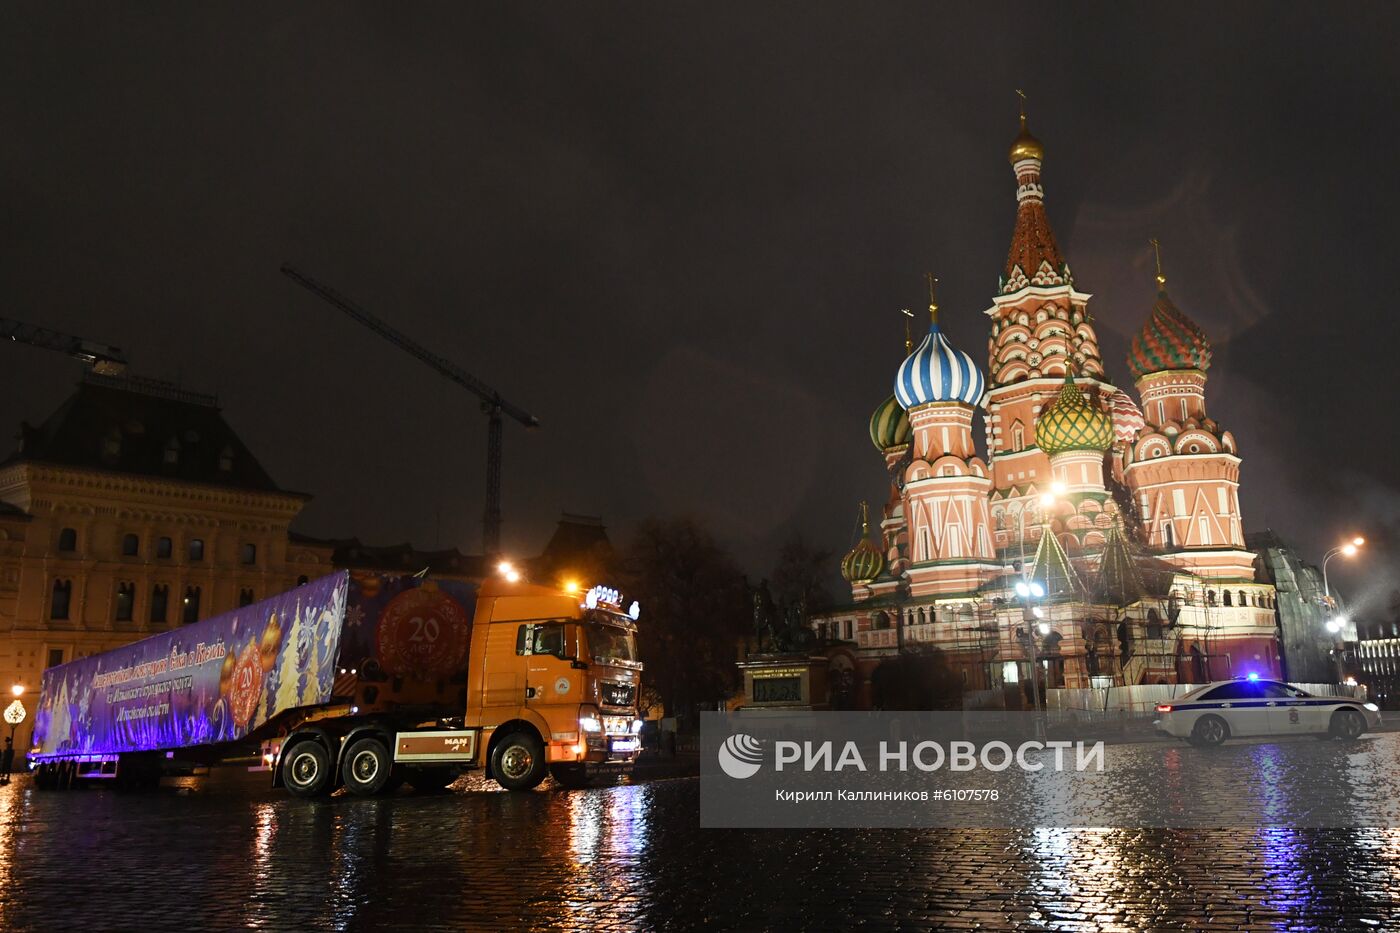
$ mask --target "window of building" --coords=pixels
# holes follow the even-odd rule
[[[231,472],[233,465],[233,449],[229,446],[225,446],[221,452],[219,458],[219,470],[222,472]]]
[[[46,667],[54,667],[64,663],[64,649],[58,648],[53,648],[48,650]]]
[[[157,558],[166,559],[172,557],[173,545],[171,537],[159,537],[157,545],[156,554]]]
[[[202,561],[204,558],[204,539],[194,538],[188,542],[188,559],[191,561]]]
[[[1226,589],[1223,593],[1223,605],[1227,607],[1233,606],[1232,592]]]
[[[115,614],[116,621],[131,621],[133,617],[135,589],[133,583],[127,582],[119,582],[117,588]]]
[[[1012,447],[1013,451],[1019,451],[1024,449],[1024,428],[1022,424],[1018,422],[1012,426]]]
[[[1242,590],[1238,592],[1238,604],[1241,606],[1247,606],[1248,604],[1247,595],[1245,591]]]
[[[241,549],[241,562],[245,565],[253,565],[256,563],[257,553],[256,545],[251,543],[244,543]]]
[[[72,585],[70,580],[54,580],[49,618],[55,620],[69,620]]]
[[[139,552],[139,538],[137,534],[128,533],[123,536],[122,543],[122,552],[123,556],[137,556]]]
[[[177,439],[172,436],[164,447],[163,460],[166,465],[173,465],[178,462],[180,445]]]
[[[63,528],[60,532],[58,542],[58,550],[61,552],[72,552],[77,550],[77,533],[75,529],[71,528]]]
[[[254,591],[250,588],[240,588],[240,594],[239,607],[246,607],[254,602]]]
[[[182,611],[182,624],[192,624],[198,621],[201,592],[201,588],[197,586],[186,587]]]
[[[153,587],[150,611],[150,622],[155,623],[165,623],[167,619],[169,592],[169,586],[164,584],[158,584]]]

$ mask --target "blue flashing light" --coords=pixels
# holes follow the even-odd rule
[[[1247,680],[1254,682],[1260,680],[1260,675],[1256,672],[1249,672],[1247,675]]]

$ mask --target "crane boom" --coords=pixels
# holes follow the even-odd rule
[[[477,395],[486,405],[497,408],[527,427],[538,427],[539,419],[504,400],[496,390],[449,361],[427,349],[408,336],[398,331],[334,289],[307,276],[289,264],[284,264],[280,270],[291,279],[335,306],[350,317],[429,366],[445,377]]]
[[[334,289],[304,274],[289,264],[283,264],[281,270],[284,275],[339,309],[348,316],[480,398],[483,411],[488,417],[486,501],[483,518],[483,544],[486,555],[499,554],[501,522],[502,413],[506,414],[528,428],[538,427],[539,421],[534,416],[504,400],[495,389],[398,331]]]
[[[104,375],[120,375],[128,364],[125,353],[117,347],[99,343],[39,326],[0,317],[0,338],[7,338],[12,341],[63,353],[92,367],[94,371]]]

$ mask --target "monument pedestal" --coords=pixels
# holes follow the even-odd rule
[[[825,710],[830,708],[827,679],[827,658],[803,653],[782,653],[778,654],[754,654],[737,664],[743,675],[745,694],[749,700],[739,709],[746,710],[768,709],[779,710]]]

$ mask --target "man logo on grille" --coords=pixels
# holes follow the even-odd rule
[[[754,775],[760,769],[762,758],[762,745],[758,740],[746,734],[739,733],[730,736],[721,746],[718,752],[718,761],[725,774],[734,779],[745,779]]]

